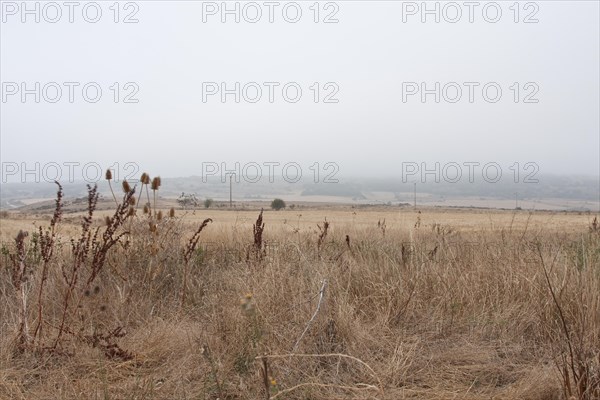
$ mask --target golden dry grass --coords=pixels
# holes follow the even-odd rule
[[[264,212],[266,250],[262,259],[252,254],[252,228],[259,211],[199,210],[193,213],[177,211],[177,219],[159,222],[157,236],[152,236],[142,215],[132,224],[131,246],[113,248],[92,292],[76,294],[82,306],[73,312],[71,330],[57,352],[15,352],[15,337],[18,331],[18,297],[10,283],[7,256],[3,256],[0,271],[0,399],[257,399],[266,398],[260,355],[284,355],[269,360],[269,396],[284,399],[565,399],[564,380],[556,366],[568,365],[568,346],[558,308],[549,291],[549,281],[568,326],[573,346],[591,369],[592,376],[600,376],[600,234],[588,230],[593,217],[586,214],[438,209],[411,210],[386,208],[356,209],[341,206]],[[47,325],[42,333],[50,342],[56,333],[65,286],[58,265],[69,262],[68,238],[78,234],[80,214],[69,214],[58,231],[65,246],[53,262],[44,299]],[[110,356],[80,338],[123,326],[127,335],[114,340],[134,358],[125,360]],[[190,266],[185,305],[180,305],[183,264],[181,252],[199,224],[208,217],[215,221],[200,233],[200,245]],[[15,237],[16,231],[47,223],[49,216],[12,216],[1,221],[2,241]],[[320,309],[292,357],[294,346],[317,309],[319,290],[327,280]],[[331,225],[320,249],[317,245],[325,217]],[[99,226],[108,212],[98,212],[94,223]],[[32,325],[37,314],[30,310]]]

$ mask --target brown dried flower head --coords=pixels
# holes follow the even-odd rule
[[[140,182],[143,184],[148,184],[150,183],[150,179],[149,175],[145,172],[141,175]]]
[[[131,187],[127,180],[125,180],[122,182],[122,186],[124,193],[129,193],[131,191]]]
[[[111,180],[112,178],[112,171],[109,169],[106,170],[105,179],[107,180]]]
[[[161,178],[157,176],[158,177],[153,178],[151,186],[152,191],[153,190],[158,190],[161,185]]]
[[[19,230],[18,235],[17,233],[16,241],[19,242],[23,241],[28,235],[28,233],[27,231]]]

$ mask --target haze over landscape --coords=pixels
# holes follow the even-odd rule
[[[600,400],[600,1],[397,1],[393,0],[291,1],[0,1],[0,400],[175,400],[192,399],[217,400],[447,400]]]
[[[73,10],[73,23],[68,22],[68,9],[63,6],[61,19],[55,23],[45,22],[56,14],[54,9],[40,7],[40,24],[20,8],[13,10],[11,2],[4,2],[0,62],[3,90],[0,155],[3,163],[3,182],[32,181],[32,176],[23,178],[23,171],[52,162],[60,164],[63,180],[69,172],[64,163],[80,163],[74,178],[85,179],[81,166],[91,162],[127,173],[126,163],[135,163],[140,171],[149,170],[164,177],[201,176],[204,163],[224,163],[233,170],[236,163],[299,163],[306,176],[314,163],[336,163],[341,178],[402,178],[403,163],[424,163],[432,169],[435,163],[499,163],[505,176],[514,173],[508,169],[518,162],[522,179],[525,163],[535,163],[538,174],[599,176],[599,43],[598,2],[545,2],[515,11],[503,2],[497,23],[495,7],[449,8],[438,2],[438,13],[426,14],[420,3],[350,1],[320,5],[318,16],[308,3],[300,3],[301,17],[294,23],[296,8],[275,7],[269,23],[269,8],[261,3],[254,9],[237,2],[239,22],[218,3],[146,1],[120,10],[119,23],[114,23],[115,12],[103,3],[98,23],[85,22],[81,6]],[[98,86],[102,92],[95,104],[86,101],[81,89],[91,81],[90,98]],[[281,89],[290,82],[288,100],[300,88],[297,102],[288,101]],[[39,104],[32,93],[22,98],[23,89],[35,92],[35,83],[40,82]],[[57,88],[44,86],[56,81],[63,95],[52,104]],[[231,91],[221,101],[221,88]],[[95,9],[85,11],[93,18]]]

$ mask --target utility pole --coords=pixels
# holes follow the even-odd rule
[[[417,206],[417,201],[416,188],[417,184],[418,183],[414,182],[414,207],[416,210]]]
[[[232,207],[232,175],[234,174],[229,174],[230,192],[229,201],[229,205],[231,209]]]

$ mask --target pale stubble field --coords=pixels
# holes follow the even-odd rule
[[[42,295],[38,295],[43,264],[32,241],[34,226],[47,226],[52,215],[11,215],[1,220],[2,242],[12,239],[20,229],[31,231],[25,242],[28,269],[28,339],[19,343],[21,295],[11,280],[11,255],[2,255],[1,282],[0,397],[30,399],[243,399],[274,398],[297,399],[449,399],[523,399],[597,398],[600,394],[600,235],[593,215],[576,213],[424,208],[326,206],[305,206],[280,211],[264,210],[264,231],[252,231],[261,210],[202,209],[170,212],[166,202],[160,216],[141,213],[124,220],[115,232],[128,232],[108,251],[103,265],[88,285],[93,270],[93,249],[76,273],[79,278],[71,290],[68,278],[76,262],[69,238],[79,238],[83,213],[64,214],[57,230],[60,240],[50,261]],[[98,211],[91,226],[104,232],[110,211]],[[202,229],[191,252],[189,241],[205,218],[213,219]],[[43,305],[43,328],[37,333],[39,302]],[[3,252],[15,255],[14,246],[8,241]]]

